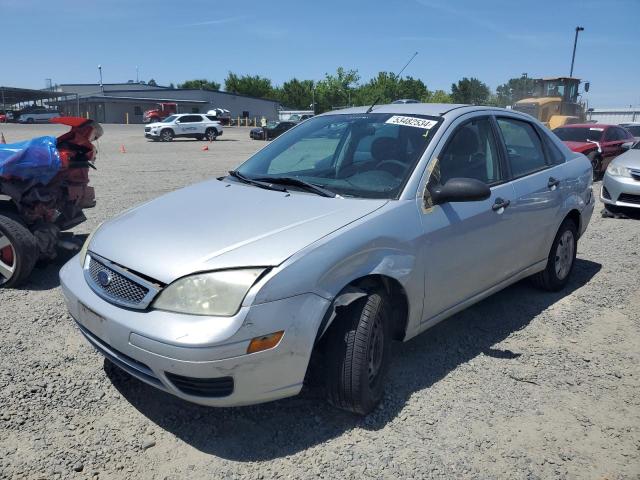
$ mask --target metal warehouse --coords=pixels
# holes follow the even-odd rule
[[[179,89],[131,83],[121,83],[119,84],[62,84],[57,89],[64,94],[78,95],[73,101],[59,101],[55,103],[62,111],[75,114],[79,110],[80,114],[104,123],[143,123],[143,112],[157,107],[159,103],[175,103],[179,113],[202,113],[214,108],[221,108],[229,110],[232,118],[247,118],[251,119],[264,117],[270,121],[278,118],[279,102],[226,92],[191,89]]]

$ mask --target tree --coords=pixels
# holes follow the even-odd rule
[[[271,80],[265,77],[245,75],[240,76],[230,71],[225,81],[225,91],[232,93],[241,94],[261,98],[274,98],[274,90],[272,86]]]
[[[281,87],[274,89],[274,98],[278,100],[283,106],[299,109],[312,109],[314,82],[311,80],[299,80],[294,78],[284,83]]]
[[[178,84],[178,88],[187,89],[192,89],[205,90],[216,91],[220,90],[221,85],[217,82],[204,79],[195,79],[193,80],[188,80],[181,84]]]
[[[148,81],[148,85],[151,86],[157,87],[158,86],[155,80],[155,78],[154,80],[153,78]]]
[[[335,75],[325,74],[325,78],[316,84],[316,101],[317,107],[316,111],[320,113],[336,107],[341,107],[352,103],[352,97],[355,97],[357,92],[354,90],[360,78],[357,70],[346,70],[342,67],[338,67]]]
[[[496,88],[496,104],[503,107],[508,105],[512,105],[516,102],[531,95],[535,86],[535,80],[524,75],[519,78],[511,78],[506,83],[501,85]]]
[[[171,89],[175,89],[175,86],[173,82],[172,81],[169,85],[170,90]]]
[[[470,78],[464,77],[463,79],[459,80],[457,84],[452,84],[451,90],[452,90],[451,96],[453,103],[458,103],[478,105],[487,104],[491,96],[491,92],[488,86],[476,78],[472,77]]]
[[[436,90],[430,94],[427,100],[428,103],[452,103],[451,95],[443,90]]]
[[[421,80],[410,77],[400,78],[389,72],[379,72],[377,76],[357,89],[357,102],[362,105],[369,105],[376,101],[380,104],[390,103],[397,99],[406,98],[416,99],[422,101],[426,101],[430,93],[426,86]]]

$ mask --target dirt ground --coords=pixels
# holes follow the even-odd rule
[[[56,274],[63,260],[36,269],[30,282],[19,290],[0,290],[0,478],[172,479],[185,478],[359,478],[607,479],[640,478],[640,221],[600,217],[600,203],[580,244],[574,274],[567,290],[556,294],[542,293],[523,281],[456,315],[408,343],[396,345],[383,405],[366,418],[355,417],[327,406],[318,390],[310,387],[298,397],[258,406],[229,409],[210,409],[185,403],[138,381],[109,365],[84,341],[65,309]],[[93,182],[99,204],[87,213],[89,220],[75,230],[85,235],[104,220],[129,207],[204,178],[222,174],[265,144],[249,140],[247,128],[228,128],[217,142],[179,140],[168,144],[145,141],[141,126],[106,125]],[[0,125],[8,142],[64,131],[56,126]]]

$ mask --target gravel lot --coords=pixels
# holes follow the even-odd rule
[[[66,312],[56,276],[62,261],[35,270],[31,282],[18,290],[0,290],[0,478],[360,478],[588,478],[599,479],[640,478],[640,221],[600,218],[600,204],[579,247],[576,268],[568,290],[557,294],[541,293],[522,281],[448,320],[410,342],[397,345],[384,402],[372,415],[361,419],[328,407],[317,388],[309,387],[298,397],[260,406],[231,409],[209,409],[189,404],[156,390],[109,366],[83,339]],[[85,235],[100,222],[129,207],[185,185],[225,172],[262,146],[262,142],[248,141],[248,128],[229,128],[216,143],[182,140],[168,144],[146,142],[140,126],[106,125],[100,144],[98,171],[91,174],[99,202],[76,232]],[[8,142],[65,130],[54,126],[0,125]]]

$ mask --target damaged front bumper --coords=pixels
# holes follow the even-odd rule
[[[306,294],[242,308],[234,317],[206,317],[180,314],[155,310],[135,311],[118,307],[97,296],[85,281],[78,258],[74,257],[61,269],[60,276],[62,288],[70,313],[89,342],[102,354],[121,368],[142,381],[190,402],[211,406],[235,406],[260,403],[295,395],[301,390],[318,329],[329,304],[328,300],[313,294]],[[279,343],[273,348],[255,353],[246,354],[250,340],[278,331],[286,332]]]

